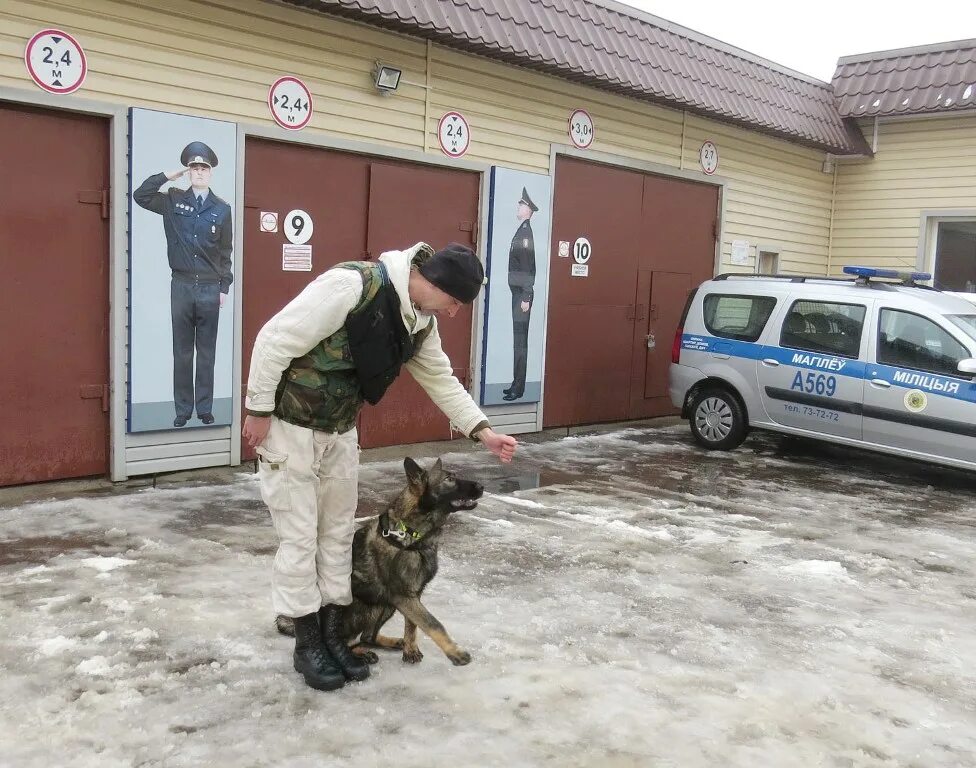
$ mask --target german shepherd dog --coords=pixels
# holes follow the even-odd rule
[[[368,647],[401,650],[404,662],[417,663],[424,657],[417,645],[417,628],[422,629],[456,666],[468,664],[472,657],[454,642],[443,626],[420,601],[424,589],[437,573],[439,540],[443,525],[453,511],[474,509],[484,490],[480,483],[459,478],[444,469],[440,458],[428,472],[409,457],[404,460],[407,484],[376,521],[359,528],[354,535],[351,579],[353,602],[344,609],[343,631],[354,652],[374,664],[379,659]],[[393,638],[379,634],[381,629],[397,610],[404,618],[403,638]],[[279,615],[276,619],[278,631],[288,635],[294,635],[293,619]]]

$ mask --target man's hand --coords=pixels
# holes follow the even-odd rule
[[[271,416],[262,417],[251,415],[250,414],[245,416],[242,432],[243,436],[251,448],[255,448],[263,442],[269,432],[271,424]]]
[[[167,180],[174,181],[182,176],[187,173],[188,173],[189,169],[188,168],[184,168],[180,170],[166,173]]]
[[[521,311],[524,313],[528,312],[530,308],[530,302],[528,301],[522,301],[520,305]]]
[[[496,433],[490,428],[486,428],[477,433],[476,437],[491,453],[495,455],[504,463],[510,463],[518,445],[515,438],[508,435]]]

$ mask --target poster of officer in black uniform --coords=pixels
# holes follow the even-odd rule
[[[513,379],[509,387],[503,390],[505,401],[514,401],[523,397],[525,391],[528,349],[528,338],[532,304],[534,299],[534,285],[536,272],[535,244],[530,219],[538,209],[524,186],[517,205],[516,218],[520,223],[513,236],[509,251],[508,272],[508,282],[512,297],[513,351]]]
[[[232,200],[234,187],[225,184],[222,196],[213,187],[227,165],[232,175],[236,167],[236,135],[230,147],[218,145],[219,131],[204,131],[205,137],[188,132],[198,123],[218,122],[135,109],[158,122],[170,119],[185,127],[179,146],[170,141],[172,157],[160,157],[164,152],[148,152],[137,128],[146,122],[134,120],[132,184],[138,183],[135,164],[152,169],[132,192],[133,216],[131,260],[133,324],[129,431],[199,427],[230,423],[230,391],[228,386],[231,370],[218,370],[219,332],[224,329],[225,344],[231,341],[233,326],[229,295],[233,281],[233,213],[228,198]],[[161,352],[163,345],[172,351],[171,369],[165,372]],[[147,359],[143,345],[157,345],[157,360]],[[137,213],[139,208],[154,215],[150,219]],[[164,331],[168,326],[170,337],[164,340]]]
[[[485,341],[483,358],[481,404],[522,406],[541,400],[546,306],[548,290],[551,178],[547,175],[494,166],[491,172],[487,263],[488,283],[486,292]]]

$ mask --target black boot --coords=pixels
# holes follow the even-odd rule
[[[293,657],[295,670],[303,674],[306,684],[318,690],[334,690],[342,687],[345,683],[345,677],[323,646],[317,612],[305,616],[294,618],[294,624],[296,643]]]
[[[329,604],[321,608],[319,612],[323,643],[328,651],[348,680],[363,681],[369,677],[369,667],[367,662],[352,653],[342,633],[342,617],[343,607],[335,604]]]

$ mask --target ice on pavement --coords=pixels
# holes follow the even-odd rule
[[[976,766],[976,481],[859,454],[838,456],[768,438],[753,438],[733,454],[706,454],[692,445],[685,428],[633,429],[523,446],[514,465],[502,466],[483,453],[447,453],[446,465],[487,485],[488,492],[475,511],[456,513],[442,538],[440,571],[423,600],[474,661],[456,668],[423,636],[424,662],[410,666],[384,652],[369,681],[330,694],[309,690],[291,667],[292,642],[275,631],[268,592],[275,537],[254,476],[242,470],[232,482],[99,494],[0,509],[0,766],[504,766],[879,766]],[[364,506],[373,513],[403,482],[400,462],[364,464],[359,478]],[[403,631],[396,616],[386,634]]]

